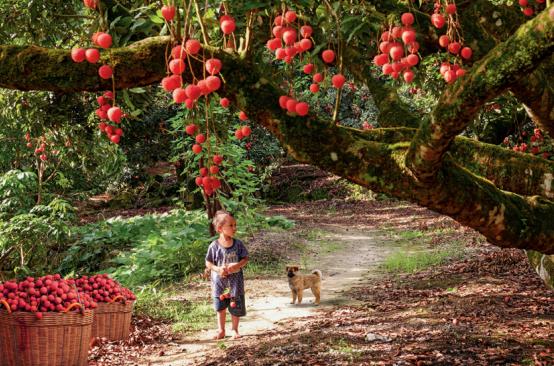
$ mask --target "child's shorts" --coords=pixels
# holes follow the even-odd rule
[[[214,309],[218,312],[227,308],[228,308],[230,314],[234,316],[241,317],[246,315],[245,297],[244,294],[235,299],[236,307],[230,307],[231,299],[227,298],[221,301],[218,296],[213,298],[214,304]]]

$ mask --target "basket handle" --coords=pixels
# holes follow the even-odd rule
[[[73,308],[78,307],[81,309],[81,312],[84,316],[84,311],[85,309],[83,305],[80,303],[76,302],[71,304],[64,310],[64,313],[66,313],[73,309]]]
[[[119,300],[123,300],[123,304],[124,303],[128,300],[124,297],[125,296],[119,295],[115,297],[108,302],[109,303],[113,303]]]
[[[10,306],[9,305],[6,301],[2,299],[1,301],[0,299],[0,304],[4,305],[4,306],[6,309],[9,315],[12,311]]]

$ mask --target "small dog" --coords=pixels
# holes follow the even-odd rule
[[[320,300],[321,285],[322,273],[320,270],[316,270],[312,271],[312,274],[306,275],[298,273],[300,267],[296,266],[287,266],[286,269],[288,278],[289,286],[291,290],[292,294],[292,300],[291,304],[295,304],[296,300],[298,305],[302,302],[303,294],[303,290],[310,288],[315,297],[315,304],[319,306]]]

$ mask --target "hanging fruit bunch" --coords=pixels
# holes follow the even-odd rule
[[[116,105],[115,94],[115,89],[112,91],[106,91],[103,95],[96,97],[99,107],[96,111],[96,115],[100,120],[98,127],[101,132],[106,134],[107,138],[114,144],[119,144],[120,140],[123,135],[123,130],[119,126],[124,115],[120,107]],[[76,63],[80,63],[86,61],[92,64],[98,63],[101,58],[100,50],[109,50],[112,46],[113,40],[111,35],[106,32],[100,31],[94,33],[91,38],[93,45],[99,48],[87,48],[77,47],[72,49],[71,54],[72,60]],[[114,75],[113,67],[108,63],[103,63],[98,69],[98,74],[101,79],[113,81]],[[97,0],[84,0],[85,6],[95,11],[98,6]]]
[[[546,0],[518,0],[518,3],[521,9],[522,13],[526,16],[530,17],[537,13],[539,11],[540,11],[541,4],[545,4]]]
[[[276,16],[273,22],[272,34],[272,38],[267,41],[266,46],[270,51],[275,53],[275,59],[282,61],[287,65],[294,67],[295,60],[301,62],[305,59],[310,57],[308,52],[313,46],[313,40],[312,36],[313,30],[310,25],[301,22],[296,12],[290,9],[284,11]],[[280,97],[278,102],[280,107],[292,115],[299,116],[306,116],[309,112],[309,107],[308,103],[297,100],[294,93],[292,76],[285,83],[289,93]],[[302,66],[304,74],[311,74],[314,70],[314,64],[309,62]],[[309,89],[314,93],[319,91],[319,84],[312,84]],[[317,79],[319,83],[323,81],[323,76],[319,73]],[[322,52],[322,55],[328,55],[330,50]]]
[[[214,99],[218,100],[220,106],[227,109],[231,107],[230,99],[217,95],[223,84],[224,77],[221,73],[224,66],[220,59],[213,57],[207,56],[202,44],[199,40],[185,36],[180,43],[173,46],[168,59],[167,70],[167,76],[162,80],[161,85],[164,90],[171,93],[174,103],[181,104],[190,111],[189,117],[193,120],[186,123],[185,132],[192,140],[191,151],[198,159],[198,175],[195,179],[196,184],[201,188],[206,197],[214,195],[221,187],[221,166],[224,160],[224,156],[217,153],[217,146],[211,146],[214,140],[217,145],[217,139],[211,139],[214,134],[211,126],[213,122],[212,110],[213,106],[211,102]],[[234,18],[227,13],[218,18],[224,45],[233,48],[234,31],[236,30],[236,24]],[[171,27],[176,27],[175,10],[172,6],[164,5],[161,10],[162,15]],[[234,135],[239,140],[250,135],[250,126],[241,126]],[[202,75],[197,75],[191,66],[193,60],[203,62]],[[242,121],[247,121],[246,114],[241,111],[238,118]],[[185,86],[185,80],[192,80],[189,84]]]
[[[30,149],[34,148],[34,154],[39,158],[41,162],[47,162],[49,158],[49,155],[58,155],[59,150],[53,150],[50,145],[50,150],[49,147],[49,143],[44,135],[37,138],[32,138],[28,131],[25,135],[26,147]]]
[[[444,61],[441,63],[439,71],[444,80],[449,84],[454,82],[465,75],[464,63],[471,60],[473,53],[472,49],[464,44],[463,38],[460,25],[458,21],[457,8],[455,3],[451,1],[445,1],[437,0],[434,5],[434,13],[431,17],[431,23],[438,29],[442,29],[446,26],[446,34],[441,35],[438,40],[439,46],[445,50],[445,54]]]
[[[412,69],[419,63],[420,59],[418,55],[419,44],[416,40],[416,32],[412,25],[415,19],[412,13],[404,13],[401,17],[401,21],[402,25],[389,25],[388,29],[381,34],[379,46],[379,50],[381,53],[374,57],[374,65],[381,67],[383,75],[387,75],[394,79],[400,79],[407,83],[411,83],[415,75]]]

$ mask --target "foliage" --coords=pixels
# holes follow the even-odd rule
[[[236,144],[232,143],[221,147],[221,152],[225,157],[223,164],[223,178],[231,188],[230,192],[223,193],[218,196],[222,204],[227,210],[236,214],[241,213],[247,216],[250,209],[255,207],[261,203],[256,197],[256,192],[259,191],[261,184],[259,177],[253,172],[254,163],[245,157],[245,150]]]
[[[49,0],[48,2],[40,1],[8,0],[3,0],[0,4],[0,16],[2,23],[0,30],[0,43],[5,44],[13,43],[18,44],[30,43],[45,46],[60,46],[66,44],[74,37],[82,36],[82,23],[88,19],[83,13],[82,0]],[[51,19],[56,19],[55,23]]]
[[[285,157],[285,153],[277,139],[266,129],[256,124],[251,124],[252,132],[249,141],[242,144],[246,150],[246,158],[252,161],[258,176],[260,176],[262,181],[264,180],[264,174],[270,173],[275,167],[277,165],[284,161]]]
[[[220,175],[224,182],[224,187],[218,192],[217,197],[224,208],[236,214],[240,213],[247,214],[249,207],[254,207],[260,203],[256,196],[261,187],[260,177],[255,172],[255,163],[250,160],[252,146],[259,145],[254,152],[258,162],[269,162],[281,155],[281,151],[277,144],[275,139],[269,138],[269,134],[263,128],[255,128],[251,140],[247,142],[238,140],[234,137],[234,132],[238,127],[245,124],[237,121],[236,117],[223,108],[214,106],[216,101],[212,100],[210,105],[212,113],[211,120],[217,122],[215,134],[210,135],[206,144],[206,148],[212,155],[217,154],[224,156]],[[199,106],[198,110],[194,112],[183,108],[169,121],[172,128],[171,132],[175,137],[173,144],[173,160],[184,163],[180,175],[191,181],[198,175],[199,167],[212,165],[212,161],[207,161],[202,157],[193,153],[190,148],[195,140],[182,132],[184,127],[189,124],[203,119],[206,112],[205,106]],[[198,194],[202,191],[196,186],[191,190],[189,185],[182,190],[189,194]],[[197,122],[203,130],[205,123]],[[265,146],[270,146],[266,151]]]
[[[38,190],[43,190],[60,194],[91,190],[97,192],[119,176],[125,160],[122,152],[98,137],[93,128],[96,122],[88,119],[89,110],[83,105],[91,102],[89,95],[56,95],[52,93],[36,92],[0,91],[0,142],[0,171],[15,169],[34,171],[36,175],[40,177]],[[45,151],[41,153],[34,152],[41,144],[45,144]],[[47,156],[45,162],[39,159],[39,154]]]
[[[90,96],[77,94],[69,95],[57,95],[45,92],[24,92],[1,90],[0,98],[0,172],[15,168],[25,170],[36,170],[40,178],[39,189],[60,193],[68,193],[88,191],[92,194],[103,192],[108,185],[121,186],[121,181],[128,182],[139,172],[142,178],[143,167],[152,161],[148,159],[141,165],[137,157],[153,156],[157,147],[165,145],[162,140],[160,144],[144,145],[143,133],[159,122],[155,108],[142,124],[134,124],[129,148],[134,148],[137,141],[144,147],[136,151],[132,149],[119,150],[96,132],[96,121],[91,113],[95,102]],[[0,32],[1,44],[35,44],[48,47],[71,47],[88,45],[91,34],[101,28],[108,30],[114,37],[114,45],[123,46],[148,36],[158,35],[162,26],[150,19],[158,6],[154,3],[147,5],[140,1],[102,1],[103,15],[99,18],[83,6],[82,0],[40,2],[36,1],[7,0],[0,3],[0,12],[3,22]],[[143,89],[136,88],[119,93],[131,116],[136,116],[152,105],[143,97],[147,95]],[[47,163],[41,164],[34,150],[42,142],[46,142],[49,151]],[[24,133],[29,133],[31,147],[25,147]],[[40,164],[44,169],[44,175],[40,171]],[[128,164],[124,163],[128,152]],[[143,148],[151,145],[151,150]]]
[[[129,287],[155,281],[167,282],[177,280],[202,270],[207,246],[214,239],[209,236],[206,214],[201,210],[189,211],[177,209],[165,214],[152,214],[124,219],[118,217],[74,228],[72,238],[68,241],[67,250],[58,271],[64,274],[72,273],[87,274],[102,271],[109,271],[120,281]],[[244,237],[259,229],[274,226],[289,228],[294,224],[282,217],[265,217],[252,208],[244,213],[238,215],[238,228],[237,237]]]
[[[158,2],[148,2],[137,0],[125,0],[121,1],[107,0],[103,0],[101,17],[95,17],[95,22],[91,26],[95,28],[102,28],[114,35],[113,42],[116,47],[121,47],[149,36],[167,33],[167,29],[159,19],[154,15],[159,7]]]
[[[65,248],[62,243],[70,234],[70,224],[76,220],[74,209],[67,201],[57,198],[50,198],[48,204],[35,205],[37,185],[37,177],[35,173],[12,170],[0,176],[0,270],[15,274],[27,274],[32,273],[41,274],[46,270],[54,267],[59,255]],[[49,262],[43,259],[50,258]]]
[[[99,138],[119,151],[126,158],[120,169],[120,174],[105,187],[107,192],[113,196],[112,204],[127,207],[147,207],[170,203],[172,199],[176,199],[180,181],[175,179],[170,162],[174,160],[172,150],[167,148],[172,142],[175,137],[168,125],[169,121],[177,113],[175,105],[169,103],[169,99],[156,86],[147,88],[136,88],[118,93],[121,97],[126,106],[126,111],[130,111],[129,117],[123,120],[120,126],[124,129],[125,133],[118,146],[109,143],[104,135]],[[164,169],[158,169],[160,165],[164,165]]]
[[[4,219],[8,219],[12,216],[26,212],[35,204],[35,195],[37,187],[37,177],[35,173],[16,170],[12,170],[0,176],[0,220]]]
[[[125,175],[125,180],[140,181],[146,178],[145,168],[151,166],[160,161],[169,161],[171,157],[171,150],[167,149],[174,137],[168,129],[167,121],[175,116],[177,107],[170,102],[166,95],[162,95],[156,86],[150,88],[136,88],[125,94],[123,98],[126,102],[129,109],[140,112],[142,118],[128,119],[123,122],[125,133],[120,145],[127,159],[127,167]]]
[[[187,266],[184,262],[187,254],[182,257],[173,255],[182,253],[190,245],[196,245],[196,239],[207,240],[206,220],[200,211],[194,211],[174,210],[167,214],[138,216],[127,219],[123,219],[118,217],[76,228],[73,238],[65,257],[59,269],[61,273],[75,272],[80,273],[92,273],[110,268],[114,271],[117,264],[125,267],[118,272],[118,279],[123,280],[128,277],[144,278],[150,276],[160,268],[161,278],[170,278],[183,276]],[[131,273],[137,263],[147,266],[138,270],[148,274]],[[164,269],[166,259],[174,262]],[[166,257],[162,250],[171,251],[171,256]],[[172,266],[182,264],[180,272]]]
[[[516,100],[516,98],[510,95],[507,95],[496,98],[483,107],[473,123],[466,129],[465,134],[470,137],[474,137],[480,141],[494,144],[498,144],[502,143],[505,137],[512,134],[521,133],[523,126],[531,122],[522,104]]]
[[[287,218],[281,215],[277,215],[273,216],[265,217],[265,222],[268,226],[272,227],[276,227],[287,230],[291,229],[295,226],[294,222]]]
[[[71,224],[76,218],[73,207],[66,201],[59,199],[54,199],[47,205],[36,205],[27,213],[20,213],[6,220],[0,220],[0,271],[4,271],[18,275],[40,275],[53,270],[60,259],[60,255],[65,249],[64,243],[69,237],[71,233]]]
[[[352,82],[347,82],[341,91],[341,103],[337,118],[338,123],[345,126],[357,128],[361,128],[365,121],[374,127],[379,127],[377,117],[379,112],[367,87],[363,86],[359,87]],[[309,84],[305,81],[311,81],[311,75],[303,75],[304,85],[302,85],[303,93],[302,99],[308,101],[315,113],[322,114],[332,115],[335,107],[335,101],[337,97],[337,89],[332,87],[329,75],[320,85],[320,91],[312,94],[309,90]],[[336,69],[330,73],[338,72]],[[345,75],[351,79],[351,75]]]
[[[169,227],[164,226],[159,228],[157,232],[150,231],[146,236],[138,239],[138,243],[128,252],[121,252],[112,262],[118,267],[113,271],[114,277],[127,285],[133,285],[150,282],[157,279],[165,281],[174,280],[195,272],[199,272],[204,267],[204,259],[209,237],[207,231],[208,227],[204,213],[197,211],[189,211],[177,210],[172,217],[173,221],[168,223]]]
[[[524,107],[515,100],[511,100],[511,103],[500,104],[494,103],[488,105],[488,109],[495,112],[501,116],[513,116],[514,123],[512,131],[504,131],[504,138],[502,142],[503,146],[517,152],[530,154],[550,160],[554,160],[554,141],[550,135],[544,133],[541,129],[537,128],[533,122],[526,113]],[[511,113],[506,112],[507,108]]]

